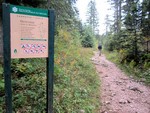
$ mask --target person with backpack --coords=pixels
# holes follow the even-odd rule
[[[102,45],[100,43],[98,46],[99,54],[100,57],[101,55]]]

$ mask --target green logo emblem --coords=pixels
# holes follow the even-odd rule
[[[17,53],[17,49],[14,49],[14,53],[16,54]]]

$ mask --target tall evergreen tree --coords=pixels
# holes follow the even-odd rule
[[[111,2],[112,8],[114,11],[114,15],[113,16],[114,20],[113,25],[113,29],[115,33],[119,33],[121,29],[121,24],[122,10],[122,0],[109,0],[110,4]]]
[[[92,28],[93,32],[98,33],[99,32],[98,28],[99,26],[99,22],[97,21],[99,21],[98,17],[98,13],[96,8],[96,4],[95,0],[91,0],[88,5],[87,16],[87,22]]]
[[[142,5],[142,22],[141,26],[143,34],[143,36],[148,37],[150,36],[150,1],[148,0],[143,0]]]
[[[140,32],[141,18],[140,1],[138,0],[126,0],[126,3],[124,11],[125,11],[125,19],[124,23],[128,33],[129,33],[128,36],[129,38],[130,36],[130,42],[132,46],[130,46],[131,52],[133,52],[134,57],[135,61],[137,61],[138,53],[138,48],[139,50],[138,46],[141,39]]]
[[[145,46],[144,49],[146,53],[149,53],[150,49],[149,47],[150,43],[150,1],[148,0],[143,0],[142,5],[142,18],[140,19],[142,19],[141,23],[142,35],[144,38],[143,42],[143,46]]]
[[[105,18],[105,22],[106,30],[106,36],[110,30],[112,20],[111,22],[109,15],[107,14]]]

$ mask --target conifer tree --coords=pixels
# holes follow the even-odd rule
[[[87,16],[87,24],[90,25],[93,31],[93,32],[98,33],[99,31],[98,30],[99,24],[98,20],[99,21],[98,17],[98,13],[96,8],[96,4],[95,0],[91,0],[88,5]]]
[[[112,8],[114,11],[114,15],[113,16],[114,20],[113,25],[113,29],[115,33],[119,33],[121,29],[121,25],[122,11],[122,2],[124,1],[120,0],[109,0],[110,4],[111,2]]]
[[[143,36],[147,37],[150,36],[150,1],[148,0],[143,0],[142,5],[142,22],[141,26],[143,34]]]

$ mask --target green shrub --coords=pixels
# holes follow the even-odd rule
[[[82,47],[90,47],[90,48],[94,47],[95,41],[94,39],[96,39],[96,37],[93,32],[92,28],[89,26],[83,26],[83,31],[81,39],[81,43]]]
[[[150,62],[146,62],[148,61],[144,62],[144,68],[146,69],[150,68]]]
[[[69,40],[70,35],[68,33],[65,29],[61,30],[61,32],[58,32],[58,37],[61,37],[61,39],[57,39],[57,42],[55,46],[56,47],[55,52],[57,53],[55,56],[55,74],[54,99],[54,106],[57,106],[54,108],[54,112],[59,113],[77,113],[81,110],[83,110],[87,113],[97,112],[99,104],[99,101],[97,100],[99,93],[95,90],[97,89],[98,91],[99,83],[98,77],[95,70],[95,69],[92,64],[89,60],[90,57],[92,57],[92,50],[90,49],[81,49],[81,47],[80,42],[76,41],[75,42],[77,43],[72,43],[71,44],[72,40]],[[77,39],[81,37],[79,37],[74,38]],[[65,40],[61,40],[64,38],[65,38]],[[66,44],[67,42],[67,46],[66,48]],[[71,39],[72,37],[74,41],[74,39],[72,36]]]
[[[132,76],[136,79],[141,80],[147,84],[150,85],[150,71],[149,67],[150,67],[149,59],[147,59],[147,55],[143,57],[146,59],[144,59],[141,57],[145,62],[143,62],[139,64],[133,60],[129,62],[129,61],[126,60],[126,58],[121,62],[120,63],[120,59],[124,59],[123,58],[126,54],[126,52],[121,50],[119,53],[117,51],[111,52],[106,51],[104,52],[107,58],[117,64],[121,69],[127,73],[127,75]]]
[[[66,28],[57,28],[57,34],[55,40],[55,52],[54,83],[54,113],[77,113],[81,110],[83,110],[87,113],[94,113],[98,112],[99,108],[99,78],[96,73],[96,71],[92,63],[89,59],[93,56],[92,49],[83,49],[81,45],[78,31],[74,30],[68,32]],[[46,60],[42,59],[17,59],[12,61],[12,70],[13,78],[12,76],[13,99],[13,112],[32,113],[44,113],[46,108]],[[0,112],[3,113],[5,108],[4,103],[4,94],[0,99]]]
[[[88,35],[83,38],[81,43],[83,47],[93,47],[94,46],[94,42],[93,37],[92,37],[89,35]]]
[[[133,69],[136,65],[136,63],[133,59],[129,64],[130,68],[132,68]]]

